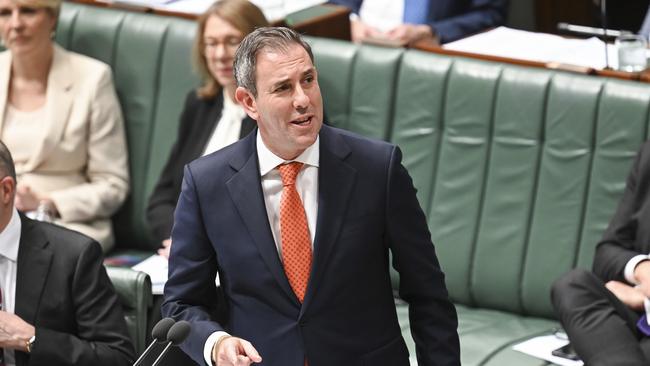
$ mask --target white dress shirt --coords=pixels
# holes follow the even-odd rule
[[[258,130],[256,142],[262,189],[268,218],[280,260],[282,260],[280,236],[280,205],[282,189],[282,179],[276,166],[293,161],[300,162],[304,164],[296,179],[296,188],[304,206],[313,249],[313,245],[315,237],[318,208],[318,188],[319,146],[319,136],[316,141],[294,160],[288,161],[277,156],[266,147]],[[204,358],[207,365],[211,365],[212,348],[220,338],[229,334],[222,331],[211,334],[205,342],[204,351]]]
[[[637,255],[628,261],[624,269],[624,276],[626,280],[630,283],[635,285],[639,285],[639,284],[634,275],[634,271],[636,267],[639,263],[643,261],[650,260],[650,255],[646,255],[640,254],[642,255]],[[645,311],[648,316],[648,323],[650,326],[650,301],[647,297],[644,301],[644,307]]]
[[[21,221],[16,209],[14,209],[12,216],[7,226],[0,234],[0,285],[2,292],[2,310],[13,314],[15,311],[15,292],[17,269],[17,258],[21,232]],[[15,366],[15,358],[14,351],[10,349],[4,349],[4,355],[5,365],[10,366]]]
[[[363,22],[384,32],[388,31],[393,28],[403,23],[404,1],[386,0],[367,0],[362,2],[359,12],[359,16]]]
[[[241,131],[242,121],[246,115],[246,113],[240,105],[234,102],[223,93],[223,107],[220,119],[217,124],[204,150],[203,155],[207,155],[239,140],[239,138]]]

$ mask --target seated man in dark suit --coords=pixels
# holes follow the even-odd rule
[[[650,284],[650,192],[650,142],[646,142],[640,151],[627,181],[627,186],[617,211],[597,247],[592,272],[581,269],[573,270],[555,282],[552,291],[553,305],[576,351],[588,366],[609,365],[641,366],[650,364],[650,325],[645,314],[649,310]]]
[[[117,296],[102,264],[102,249],[96,241],[79,233],[51,224],[33,221],[19,214],[14,207],[16,188],[16,175],[11,155],[6,146],[0,141],[0,292],[2,309],[0,313],[0,357],[5,358],[0,363],[6,365],[66,365],[111,366],[130,365],[134,359],[134,352]]]

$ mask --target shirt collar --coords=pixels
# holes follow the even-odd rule
[[[268,149],[262,140],[261,135],[258,128],[256,141],[260,172],[260,176],[264,176],[281,164],[293,161],[301,162],[306,165],[317,167],[319,166],[319,135],[315,142],[304,151],[299,156],[292,160],[288,161],[281,158],[276,155]]]
[[[17,257],[21,231],[21,221],[16,209],[14,207],[11,219],[5,229],[0,234],[0,255],[14,262],[17,262]]]

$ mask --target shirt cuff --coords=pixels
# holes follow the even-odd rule
[[[647,255],[636,255],[628,261],[624,269],[624,276],[627,281],[631,284],[637,285],[638,283],[634,276],[634,271],[637,265],[641,262],[646,260],[650,260],[650,257]]]
[[[645,300],[644,298],[644,302],[645,314],[648,316],[650,316],[650,301],[647,297]],[[647,318],[648,323],[650,326],[650,318]]]
[[[204,346],[204,359],[207,365],[211,366],[213,365],[212,358],[212,350],[214,346],[222,337],[227,336],[231,336],[226,332],[222,331],[218,331],[211,334],[207,339]]]

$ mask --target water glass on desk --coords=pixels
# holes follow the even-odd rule
[[[643,36],[629,33],[625,33],[617,37],[615,43],[618,54],[618,68],[620,71],[633,72],[639,72],[644,70],[647,66],[647,58],[646,54],[647,48],[647,44],[646,40]]]

